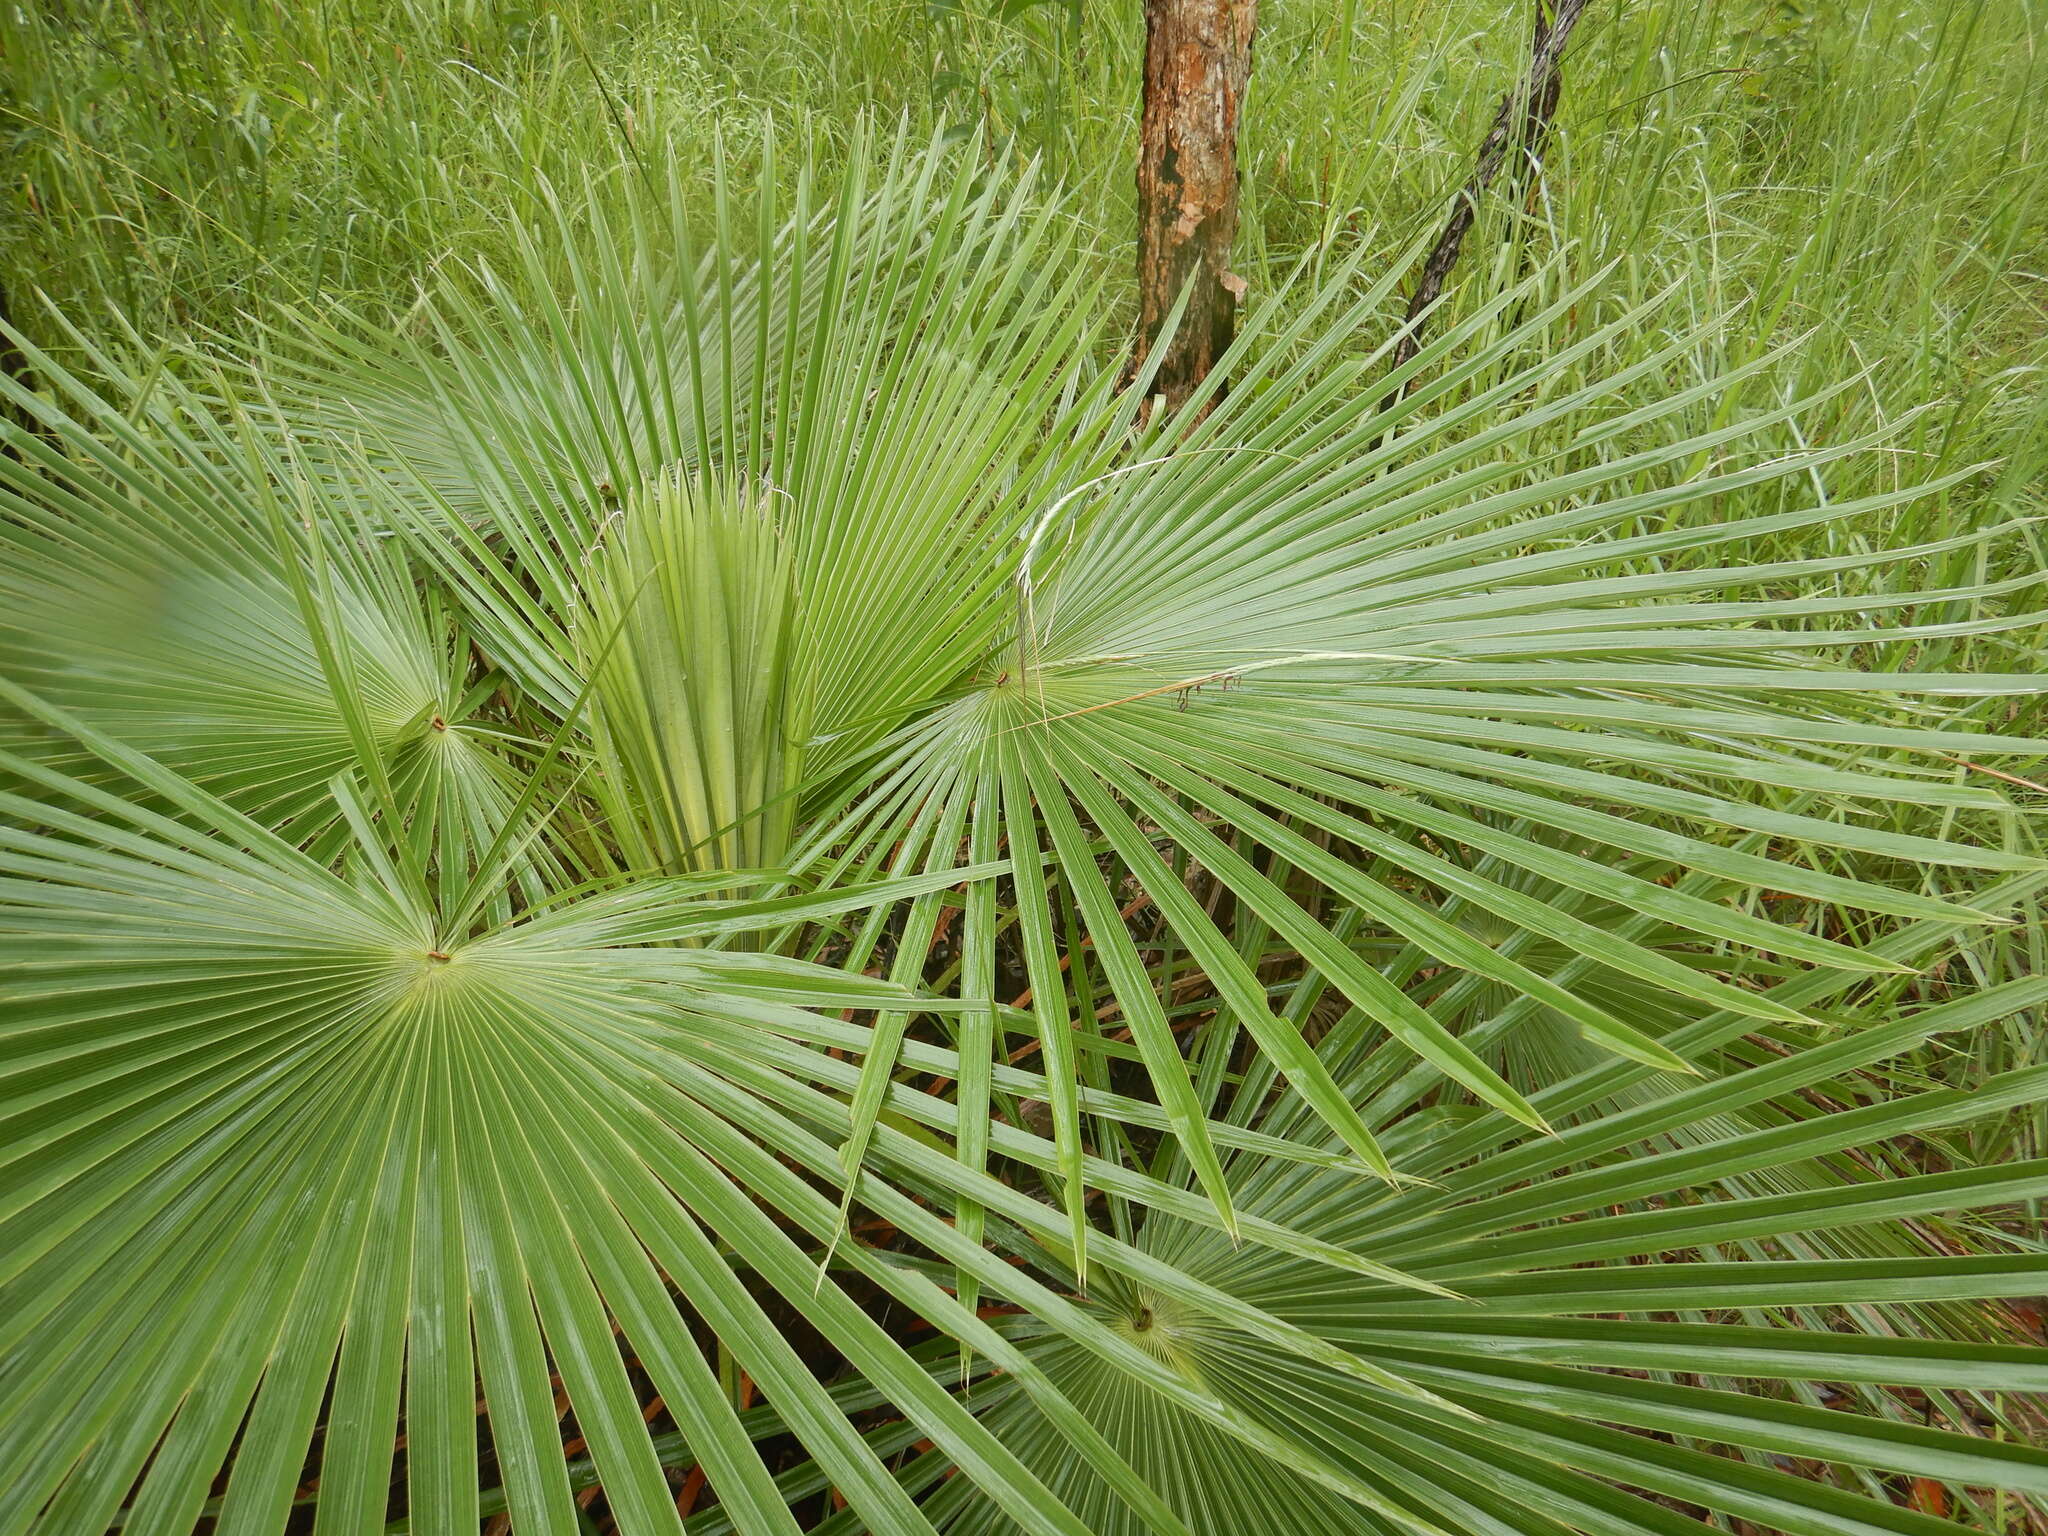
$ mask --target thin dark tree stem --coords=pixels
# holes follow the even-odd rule
[[[38,390],[38,377],[10,333],[12,319],[4,286],[0,286],[0,374],[31,395]],[[30,413],[11,399],[0,399],[0,416],[28,432],[47,437],[47,429]],[[20,453],[11,444],[2,449],[11,458],[20,459]]]
[[[1529,70],[1525,78],[1504,97],[1480,149],[1473,174],[1459,190],[1444,227],[1425,260],[1407,308],[1403,331],[1392,356],[1395,369],[1413,359],[1420,347],[1426,314],[1440,297],[1478,212],[1479,201],[1514,153],[1540,165],[1540,152],[1548,137],[1561,92],[1560,62],[1571,35],[1590,0],[1537,0]],[[1396,393],[1381,403],[1384,410],[1400,397]]]

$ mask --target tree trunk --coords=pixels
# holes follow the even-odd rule
[[[1237,303],[1245,284],[1228,267],[1238,217],[1237,132],[1249,72],[1257,0],[1145,0],[1146,36],[1138,190],[1140,317],[1129,375],[1135,378],[1151,361],[1162,328],[1184,290],[1192,284],[1185,312],[1158,361],[1150,392],[1177,410],[1209,373],[1234,336]]]

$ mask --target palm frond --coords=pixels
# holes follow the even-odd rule
[[[411,1530],[572,1530],[593,1487],[625,1533],[681,1530],[669,1472],[687,1460],[718,1499],[690,1530],[795,1531],[794,1500],[840,1496],[831,1530],[1629,1532],[1696,1528],[1684,1505],[1799,1534],[1947,1529],[1880,1498],[1879,1471],[2048,1494],[2048,1458],[2019,1445],[1900,1423],[1879,1386],[2030,1392],[2041,1367],[1934,1307],[2038,1289],[2038,1258],[1930,1256],[1912,1224],[2048,1194],[2036,1164],[1872,1176],[1851,1149],[1942,1132],[2039,1096],[2040,1067],[1808,1116],[1797,1104],[1921,1043],[2048,1000],[2030,978],[1920,1010],[1890,986],[1998,924],[2048,880],[2022,842],[1977,835],[2009,806],[1950,762],[2048,745],[1952,725],[1949,702],[2041,691],[2038,674],[1918,669],[1921,649],[2022,624],[2030,578],[1988,579],[1978,559],[2002,529],[1830,559],[1727,561],[1781,533],[1817,537],[1967,482],[1974,469],[1856,499],[1827,495],[1828,474],[1885,434],[1780,447],[1839,387],[1741,417],[1726,392],[1777,358],[1672,386],[1701,337],[1662,308],[1536,271],[1392,368],[1360,348],[1395,283],[1339,261],[1252,316],[1210,394],[1154,420],[1101,358],[1106,305],[1059,203],[1033,181],[903,135],[860,141],[833,191],[806,161],[790,200],[772,134],[752,201],[716,171],[709,231],[690,228],[680,166],[630,166],[556,199],[511,266],[453,273],[398,336],[331,314],[278,321],[258,357],[62,361],[29,348],[49,395],[0,386],[44,431],[0,425],[0,966],[0,1531],[276,1532],[309,1500],[316,1533],[378,1529],[399,1475]],[[1856,1415],[1823,1410],[1814,1381],[1873,1389]],[[1899,830],[1892,802],[1938,808],[1941,835]],[[1772,1456],[1853,1469],[1794,1479]]]

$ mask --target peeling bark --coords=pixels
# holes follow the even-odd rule
[[[1129,377],[1145,369],[1182,291],[1192,283],[1186,309],[1162,355],[1150,390],[1177,410],[1210,372],[1234,336],[1237,305],[1246,285],[1229,267],[1239,208],[1236,144],[1241,108],[1249,77],[1257,0],[1146,0],[1146,37],[1140,155],[1137,173],[1139,322]]]

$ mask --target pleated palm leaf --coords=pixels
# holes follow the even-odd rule
[[[1994,1432],[2006,1395],[2048,1388],[2048,1359],[2036,1345],[1966,1340],[1974,1307],[1958,1306],[1962,1327],[1933,1337],[1913,1326],[1913,1304],[2024,1294],[2043,1278],[2040,1255],[1846,1257],[1830,1240],[2029,1198],[2048,1170],[2036,1163],[1883,1179],[1846,1154],[1895,1134],[1925,1135],[2035,1099],[2048,1081],[2036,1067],[1992,1079],[1974,1093],[1934,1090],[1817,1118],[1778,1110],[1785,1095],[1838,1084],[1943,1032],[1982,1026],[2043,996],[2032,980],[1901,1018],[1581,1121],[1555,1139],[1531,1139],[1498,1111],[1452,1120],[1416,1112],[1414,1084],[1375,1097],[1398,1168],[1430,1182],[1373,1199],[1333,1170],[1271,1162],[1240,1182],[1238,1207],[1457,1290],[1456,1299],[1370,1283],[1168,1218],[1147,1223],[1140,1244],[1155,1259],[1435,1395],[1422,1402],[1234,1328],[1185,1283],[1101,1285],[1093,1308],[1189,1387],[1290,1446],[1292,1455],[1263,1455],[1179,1402],[1020,1315],[1010,1335],[1199,1532],[1634,1532],[1699,1531],[1711,1515],[1794,1536],[1958,1531],[1899,1494],[1906,1477],[1955,1486],[1957,1513],[1972,1510],[1969,1488],[2048,1493],[2048,1462],[2023,1411],[2017,1444]],[[995,1387],[984,1418],[1099,1533],[1143,1530],[1022,1396]],[[946,1459],[934,1452],[922,1471],[936,1489],[927,1508],[948,1532],[1013,1532],[1012,1512],[963,1481],[937,1484]],[[1595,1067],[1534,1098],[1561,1119],[1644,1069]],[[1373,1075],[1357,1034],[1330,1054],[1345,1084],[1369,1093]],[[1685,1043],[1703,1051],[1751,1027],[1726,1015],[1694,1021]],[[1824,990],[1810,979],[1784,988],[1803,1003]],[[1962,1432],[1928,1426],[1936,1405]],[[1883,951],[1907,955],[1924,934]]]
[[[1467,1166],[1560,1170],[1626,1115],[1686,1116],[1722,1082],[1724,1036],[1807,1019],[1811,999],[1927,957],[1765,920],[1737,898],[1767,888],[1943,938],[2007,911],[2027,873],[1964,904],[1790,856],[1799,847],[1914,869],[2033,870],[2014,853],[1882,830],[1859,803],[1999,809],[1925,754],[2041,750],[1867,705],[1894,695],[2004,695],[2032,678],[1872,671],[1870,648],[2001,628],[2003,583],[1866,591],[1861,568],[1975,569],[1976,544],[1721,568],[1722,548],[1883,512],[1926,488],[1846,503],[1801,498],[1856,442],[1778,456],[1768,417],[1694,426],[1728,381],[1659,393],[1689,337],[1580,386],[1568,381],[1651,316],[1601,313],[1595,286],[1553,294],[1540,276],[1421,350],[1401,398],[1352,341],[1389,290],[1347,269],[1254,321],[1213,411],[1151,422],[1101,359],[1106,303],[1057,204],[949,153],[860,146],[836,196],[753,209],[719,179],[708,245],[687,238],[681,175],[608,182],[529,241],[524,271],[470,274],[424,306],[416,340],[300,316],[253,362],[74,373],[34,352],[48,398],[3,386],[42,432],[8,431],[6,593],[4,1173],[0,1204],[0,1531],[278,1531],[306,1503],[316,1532],[375,1530],[397,1508],[416,1530],[574,1530],[591,1486],[626,1533],[678,1529],[667,1466],[694,1464],[717,1501],[705,1528],[796,1530],[793,1502],[834,1490],[860,1529],[922,1531],[979,1491],[1027,1531],[1100,1530],[1099,1489],[1144,1529],[1212,1529],[1070,1371],[1076,1360],[1381,1524],[1480,1518],[1389,1482],[1376,1442],[1341,1451],[1191,1375],[1115,1298],[1168,1297],[1206,1330],[1461,1434],[1468,1386],[1433,1343],[1364,1349],[1301,1296],[1309,1272],[1341,1298],[1437,1297],[1491,1273],[1441,1255]],[[1570,1023],[1597,1055],[1561,1085],[1506,1075],[1499,1043],[1539,1012]],[[1926,1285],[1893,1253],[1879,1299],[1994,1294],[1951,1263]],[[1421,968],[1467,978],[1500,1004],[1477,1020],[1411,986]],[[1314,1045],[1298,1000],[1327,989],[1348,1010],[1339,1045]],[[1969,611],[1943,624],[1831,624],[1933,600]],[[1634,987],[1683,1003],[1697,1030],[1608,1005]],[[1417,1158],[1425,1090],[1471,1112]],[[925,1441],[916,1467],[962,1474],[926,1509],[895,1459]],[[1522,1451],[1640,1486],[1626,1457],[1596,1465],[1537,1436]],[[1922,1367],[1975,1381],[1968,1350],[1940,1344]],[[1013,1448],[999,1430],[1015,1393],[1038,1415]],[[1031,1330],[983,1316],[983,1295],[1022,1307]],[[911,1343],[877,1316],[918,1317],[939,1342]],[[1796,789],[1807,809],[1764,808],[1755,785]],[[778,1479],[754,1442],[803,1448]],[[1485,1235],[1549,1218],[1508,1204]]]

